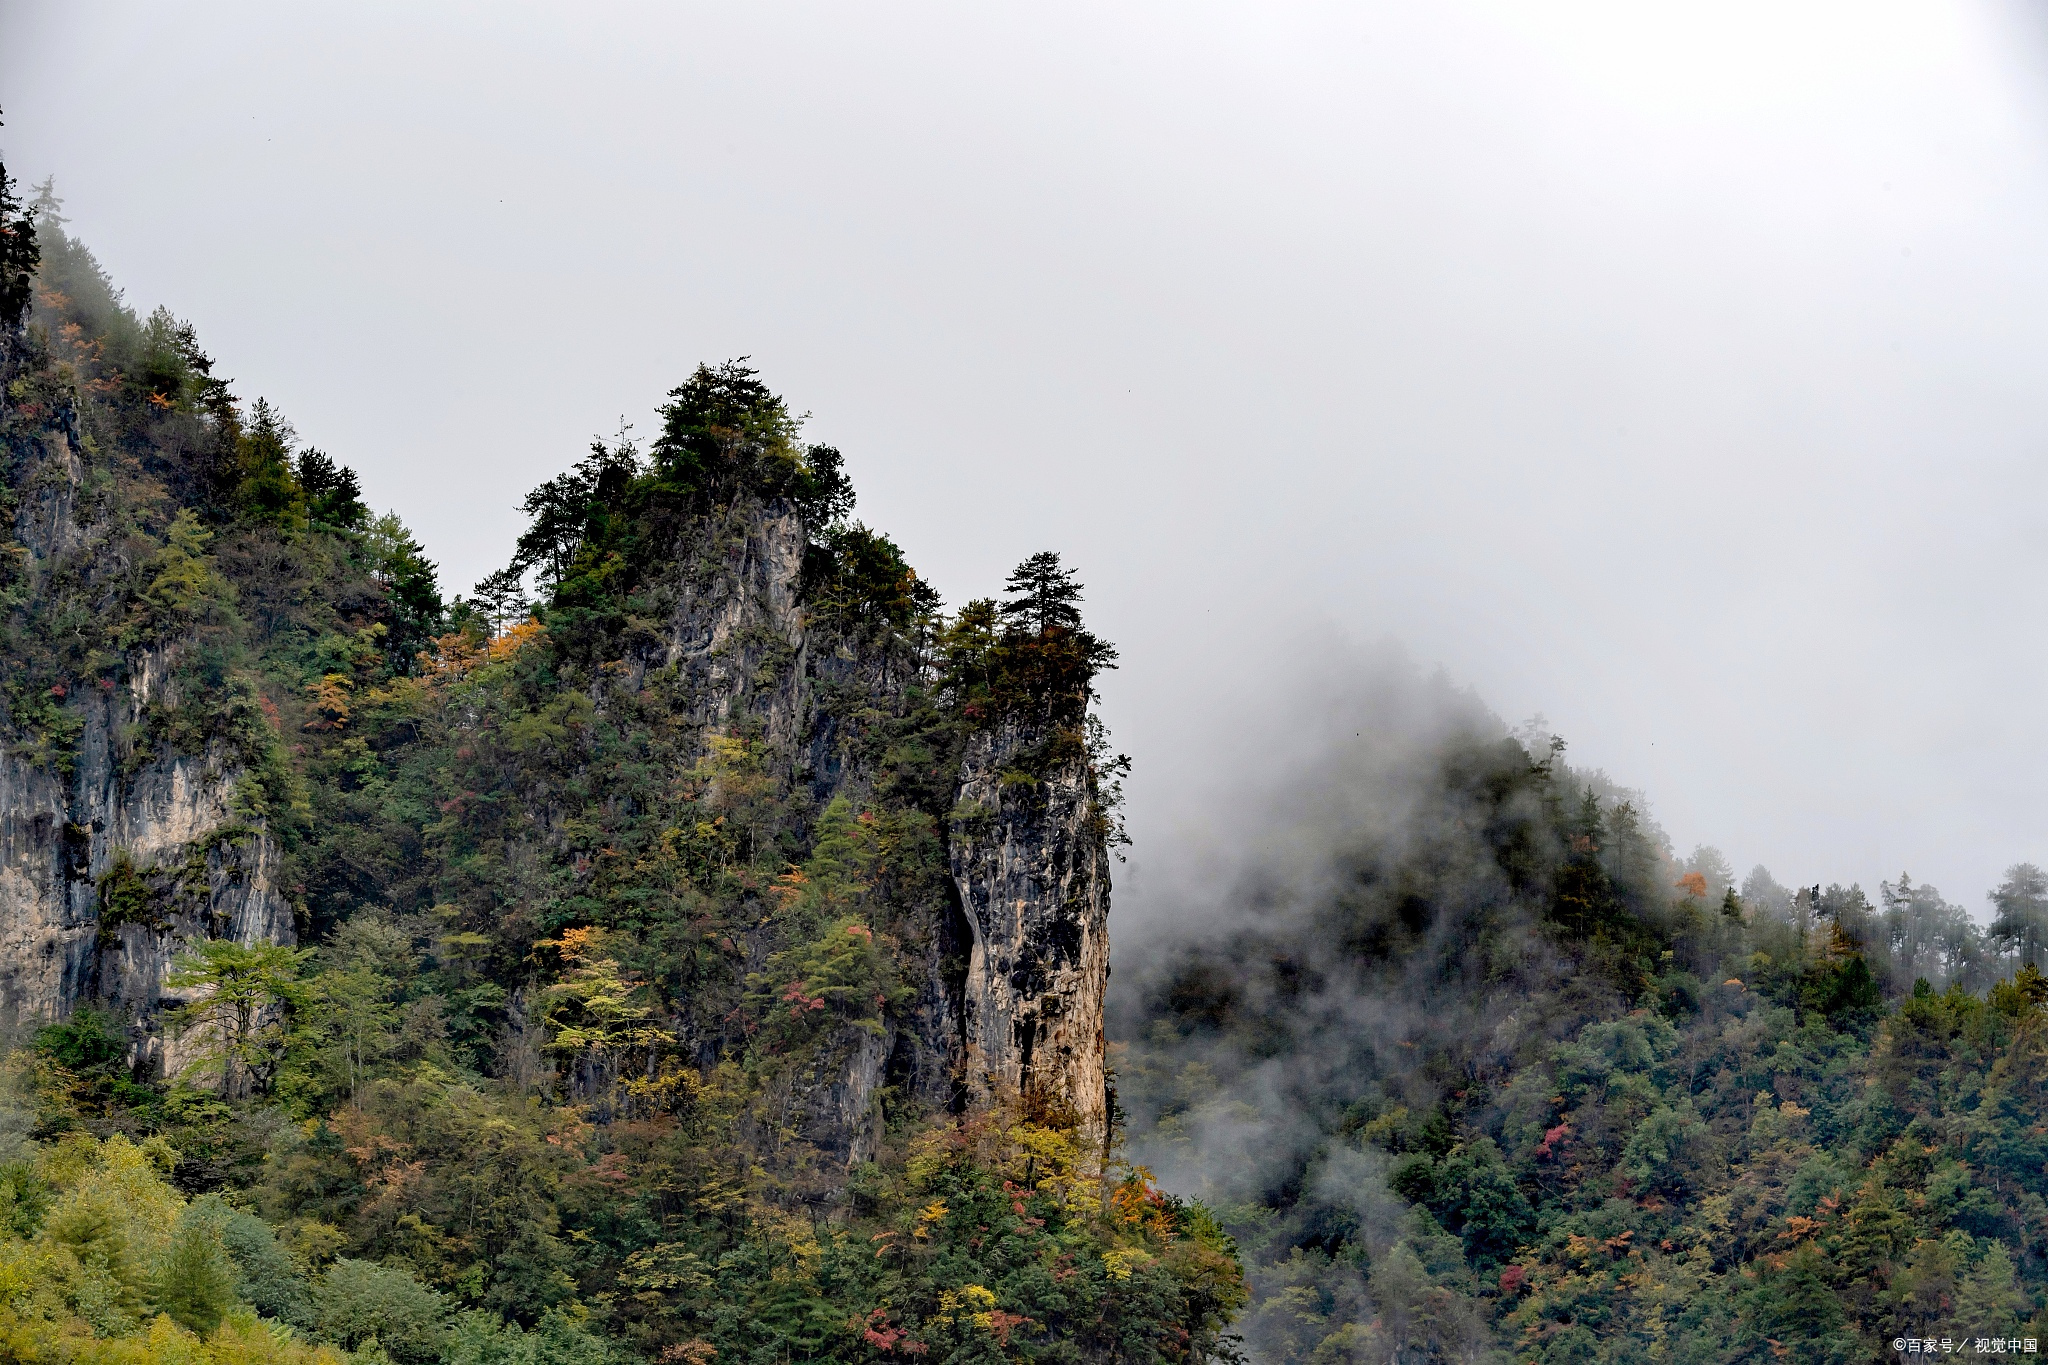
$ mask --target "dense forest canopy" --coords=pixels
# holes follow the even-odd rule
[[[847,473],[745,359],[697,367],[669,395],[646,451],[622,431],[531,492],[507,566],[465,594],[446,590],[424,546],[268,402],[243,397],[171,312],[137,316],[64,222],[51,184],[26,205],[0,171],[1,492],[14,535],[0,564],[1,708],[9,760],[56,783],[129,783],[178,754],[233,776],[229,816],[180,862],[120,848],[85,879],[101,953],[174,944],[155,1014],[86,996],[61,1019],[19,1019],[0,1085],[0,1357],[33,1361],[764,1362],[800,1361],[1865,1361],[1921,1346],[2022,1352],[2048,1333],[2047,874],[2016,864],[1980,921],[1907,875],[1864,890],[1737,875],[1711,848],[1677,857],[1640,796],[1574,767],[1540,726],[1512,732],[1468,696],[1403,676],[1373,680],[1313,761],[1234,796],[1235,863],[1183,870],[1168,915],[1119,948],[1110,1131],[1095,1134],[1047,1095],[980,1098],[947,1059],[973,950],[955,880],[960,852],[1002,817],[957,778],[981,762],[990,801],[1046,811],[1066,784],[1084,852],[1120,844],[1119,758],[1092,713],[1093,682],[1118,656],[1085,622],[1078,576],[1050,551],[1025,559],[998,593],[948,610],[888,537],[856,521]],[[247,942],[209,921],[217,882],[273,846],[294,932]],[[139,704],[99,749],[86,706],[121,694]],[[1035,991],[1045,963],[1000,968]]]

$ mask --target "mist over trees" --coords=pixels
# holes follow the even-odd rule
[[[117,736],[128,755],[197,754],[237,770],[229,822],[193,867],[123,855],[80,884],[103,935],[162,934],[258,823],[275,834],[302,948],[205,937],[171,966],[180,1062],[158,1070],[130,1017],[89,1007],[22,1034],[0,1071],[0,1347],[27,1360],[360,1362],[1217,1361],[1857,1361],[1889,1357],[1894,1339],[2039,1341],[2048,1315],[2048,873],[2015,863],[1978,916],[1905,873],[1866,890],[1671,847],[1645,795],[1573,766],[1545,725],[1506,726],[1470,694],[1396,666],[1359,668],[1334,699],[1263,698],[1281,758],[1244,761],[1219,732],[1216,818],[1121,912],[1110,1019],[1118,1124],[1094,1144],[1042,1104],[971,1112],[902,1020],[946,1015],[973,951],[948,857],[991,813],[953,791],[962,752],[1004,730],[1033,735],[990,779],[1028,803],[1077,772],[1081,813],[1061,838],[1117,847],[1121,773],[1090,703],[1117,650],[1089,628],[1079,573],[1050,550],[950,613],[889,537],[857,521],[839,450],[816,443],[746,359],[699,367],[672,390],[645,450],[623,429],[524,497],[527,524],[502,571],[451,595],[423,544],[267,400],[244,401],[172,312],[137,316],[63,220],[52,183],[26,206],[0,171],[0,324],[19,319],[0,430],[15,513],[78,451],[77,504],[108,537],[84,564],[20,545],[0,562],[8,753],[61,784],[84,757],[79,695],[113,695],[136,651],[160,651],[169,682]],[[830,724],[795,776],[770,754],[760,713],[704,738],[709,695],[661,647],[679,599],[751,554],[761,525],[781,528]],[[772,690],[798,646],[758,628],[719,645],[715,665]],[[819,1082],[859,1048],[883,1058],[871,1096]],[[847,1107],[873,1146],[824,1138]]]
[[[2048,1190],[2036,1108],[2047,981],[2033,968],[2045,879],[2023,863],[1993,893],[1989,926],[1907,875],[1880,884],[1876,904],[1856,885],[1785,887],[1761,866],[1740,879],[1717,849],[1676,854],[1640,795],[1566,763],[1566,745],[1535,723],[1512,732],[1468,695],[1383,661],[1336,688],[1277,708],[1302,735],[1288,763],[1240,764],[1215,817],[1235,822],[1229,858],[1210,834],[1190,835],[1119,941],[1111,1024],[1134,1157],[1214,1209],[1244,1255],[1254,1300],[1239,1329],[1256,1360],[1864,1360],[1886,1355],[1895,1336],[2035,1336],[2048,1292]]]

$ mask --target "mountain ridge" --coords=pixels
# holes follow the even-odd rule
[[[444,601],[426,554],[395,516],[371,516],[352,471],[299,439],[268,403],[239,403],[182,322],[130,314],[90,255],[43,212],[40,227],[32,293],[5,330],[3,436],[16,545],[5,586],[10,781],[0,788],[0,942],[24,944],[0,978],[18,1032],[18,1182],[60,1210],[153,1180],[155,1223],[121,1222],[122,1256],[65,1241],[63,1217],[23,1214],[18,1245],[43,1289],[8,1321],[49,1346],[168,1332],[220,1351],[236,1331],[282,1332],[300,1353],[451,1360],[465,1334],[587,1358],[766,1359],[1050,1351],[1062,1359],[1186,1358],[1215,1346],[1238,1283],[1226,1238],[1116,1156],[1101,1022],[1117,763],[1089,710],[1092,677],[1115,656],[1080,620],[1080,585],[1054,554],[1033,556],[994,597],[947,616],[888,539],[857,523],[837,450],[804,442],[785,405],[742,363],[701,367],[671,394],[650,451],[607,443],[532,494],[512,565],[468,596]]]

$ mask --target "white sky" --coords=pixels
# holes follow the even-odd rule
[[[1289,721],[1277,699],[1355,642],[1395,638],[1425,667],[1440,662],[1512,721],[1540,711],[1572,741],[1571,757],[1644,789],[1682,849],[1704,840],[1791,883],[1916,875],[1977,910],[2006,862],[2048,858],[2048,642],[2042,635],[2048,550],[2048,34],[2019,10],[1955,4],[1473,5],[129,5],[0,0],[0,148],[24,181],[55,172],[74,225],[137,304],[187,315],[244,398],[266,395],[416,528],[458,590],[506,559],[520,495],[626,419],[650,435],[655,404],[696,362],[746,354],[850,461],[863,519],[891,533],[952,602],[991,590],[1025,553],[1057,547],[1085,574],[1093,618],[1125,655],[1106,689],[1107,719],[1140,765],[1131,791],[1138,860],[1173,857],[1176,822],[1230,786],[1238,739]]]

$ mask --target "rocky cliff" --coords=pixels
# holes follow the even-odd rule
[[[238,755],[216,738],[181,753],[173,742],[153,741],[149,718],[180,707],[175,665],[185,642],[174,640],[119,652],[103,649],[87,676],[52,664],[42,632],[80,611],[99,610],[94,636],[119,623],[126,605],[117,585],[130,567],[110,460],[95,461],[72,403],[36,402],[36,385],[22,381],[25,348],[19,336],[5,350],[9,385],[0,398],[0,424],[8,431],[14,541],[9,588],[24,627],[10,642],[11,735],[0,760],[0,1018],[13,1025],[61,1019],[86,1002],[123,1012],[135,1020],[141,1056],[158,1060],[163,1046],[156,1008],[180,946],[201,938],[230,938],[245,944],[294,942],[293,909],[278,885],[280,854],[263,817],[237,811],[238,793],[248,774]]]
[[[859,524],[837,451],[801,440],[798,420],[743,362],[700,367],[670,394],[646,454],[621,437],[532,491],[508,567],[453,601],[399,519],[371,514],[353,472],[300,440],[272,406],[240,400],[167,310],[140,319],[55,218],[13,218],[0,169],[0,523],[0,811],[0,1023],[15,1036],[0,1144],[56,1200],[140,1132],[184,1195],[224,1192],[235,1223],[205,1277],[237,1334],[362,1346],[329,1307],[360,1281],[419,1309],[411,1336],[377,1331],[394,1360],[532,1355],[597,1360],[1200,1359],[1237,1301],[1235,1268],[1214,1224],[1115,1160],[1101,1035],[1115,779],[1102,783],[1090,681],[1114,652],[1082,627],[1076,578],[1050,551],[1029,558],[995,597],[945,610],[890,539]],[[56,1337],[9,1331],[39,1352],[210,1329],[158,1259],[132,1258],[129,1279],[31,1295]],[[0,1229],[9,1257],[37,1244],[41,1199]],[[153,1175],[181,1248],[193,1223]]]
[[[1110,888],[1100,799],[1086,751],[1071,744],[1041,773],[1050,728],[1009,720],[960,735],[943,757],[948,877],[914,917],[904,937],[916,964],[914,995],[877,1029],[847,1028],[788,1081],[787,1112],[806,1140],[844,1167],[871,1156],[880,1132],[880,1096],[891,1083],[936,1109],[1014,1104],[1079,1125],[1093,1148],[1106,1136],[1108,1100],[1102,1013],[1108,974],[1107,918]],[[821,807],[840,797],[869,798],[878,775],[846,739],[932,677],[930,660],[876,636],[854,636],[806,600],[804,576],[810,531],[791,507],[743,502],[704,522],[667,568],[675,604],[656,648],[621,662],[618,671],[636,687],[651,666],[675,669],[703,738],[755,732],[786,778]]]
[[[801,879],[832,810],[892,833],[858,856],[841,900],[887,948],[874,1006],[841,994],[801,1041],[761,1052],[757,1143],[819,1167],[826,1182],[876,1152],[890,1095],[930,1113],[1017,1104],[1103,1138],[1107,1108],[1102,1019],[1109,886],[1099,796],[1079,726],[1086,681],[1005,685],[1002,637],[980,648],[980,692],[949,673],[929,603],[891,544],[863,530],[827,531],[802,498],[744,482],[689,500],[631,546],[632,596],[578,615],[575,579],[562,582],[560,623],[542,631],[553,679],[515,704],[563,719],[581,745],[514,743],[432,806],[361,806],[364,755],[458,767],[505,738],[473,710],[442,711],[431,743],[418,717],[378,734],[349,708],[374,681],[363,649],[399,630],[390,571],[365,562],[371,541],[326,538],[290,519],[248,526],[204,505],[179,542],[171,526],[208,485],[207,444],[232,435],[236,465],[248,462],[253,439],[228,417],[73,401],[78,373],[18,333],[5,425],[16,551],[8,748],[0,764],[0,1010],[19,1022],[59,1020],[87,1002],[127,1016],[139,1063],[170,1067],[158,1007],[174,957],[197,940],[292,944],[301,922],[336,924],[367,904],[437,903],[467,933],[501,944],[516,1000],[544,1001],[515,965],[564,919],[605,922],[646,889],[618,885],[601,871],[627,820],[670,840],[746,818],[749,844],[717,854],[726,869],[673,901],[678,915],[710,893],[737,915],[717,984],[673,990],[669,1025],[707,1068],[778,1014],[775,989],[807,1003],[824,967],[802,968],[805,936],[830,932],[833,905],[780,917],[778,870]],[[496,809],[489,892],[466,910],[450,857],[477,809]],[[590,1096],[655,1063],[593,1053],[570,1060],[566,1073]],[[374,816],[381,846],[414,850],[373,876],[346,847],[351,819]],[[289,788],[323,812],[292,835],[275,827]],[[89,618],[90,648],[51,648],[53,631]],[[681,790],[706,825],[655,812]],[[370,596],[351,602],[346,583],[368,570]],[[1012,654],[1037,639],[1010,629]],[[355,663],[304,664],[322,653]]]
[[[1080,628],[1071,576],[1046,554],[1014,602],[976,601],[949,618],[888,540],[846,519],[853,498],[832,450],[798,442],[794,418],[743,366],[705,367],[672,395],[653,457],[606,446],[527,500],[535,519],[509,573],[543,592],[534,620],[443,604],[424,555],[399,525],[369,517],[346,470],[294,440],[268,405],[239,406],[170,315],[134,320],[77,244],[56,238],[29,324],[7,332],[0,420],[13,555],[5,567],[6,747],[0,758],[0,1015],[21,1024],[62,1019],[89,1002],[123,1019],[143,1071],[176,1069],[160,1009],[174,958],[203,939],[274,945],[327,937],[363,913],[434,920],[445,1022],[420,1026],[466,1040],[455,1060],[481,1073],[559,1079],[597,1115],[632,1114],[745,1069],[736,1119],[759,1158],[817,1197],[880,1149],[890,1117],[1004,1109],[1076,1129],[1099,1152],[1108,1117],[1102,1014],[1107,971],[1106,819],[1084,731],[1091,675],[1111,653]],[[577,972],[616,971],[642,1025],[621,1035],[602,997],[575,996]]]
[[[958,804],[950,828],[950,863],[972,938],[962,1004],[961,1062],[970,1091],[984,1103],[1015,1095],[1031,1110],[1056,1112],[1099,1141],[1106,1133],[1108,1103],[1103,1012],[1109,969],[1108,915],[1110,882],[1097,799],[1085,759],[1070,761],[1039,777],[1018,781],[1017,759],[1042,747],[1043,737],[1014,722],[973,736],[962,764]]]

